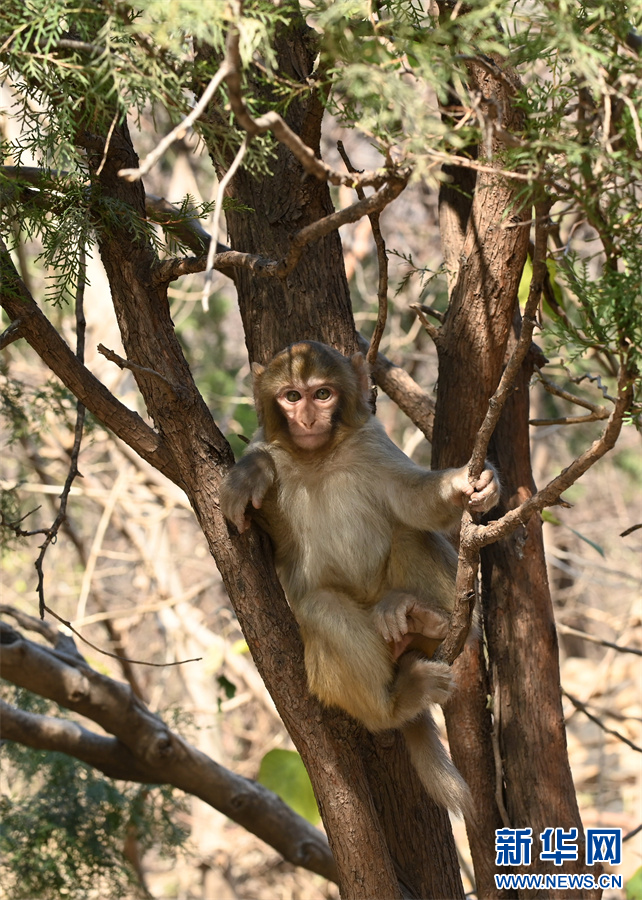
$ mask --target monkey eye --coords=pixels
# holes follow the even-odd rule
[[[322,387],[317,390],[314,395],[316,399],[322,400],[327,400],[331,397],[332,393],[330,389],[325,387]]]
[[[300,392],[294,390],[290,390],[285,393],[285,399],[289,402],[294,403],[300,400],[301,396]]]

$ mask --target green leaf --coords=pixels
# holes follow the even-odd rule
[[[257,781],[278,795],[288,805],[312,824],[316,824],[321,820],[310,781],[306,770],[299,754],[294,751],[279,749],[273,749],[264,756],[261,762]]]
[[[626,896],[627,900],[642,900],[642,867],[639,867],[630,879],[626,882],[625,887]]]
[[[567,525],[560,520],[547,510],[542,510],[542,520],[555,526],[559,526],[567,529],[577,536],[581,540],[585,542],[595,549],[604,559],[606,555],[604,550],[601,546],[578,531]]]

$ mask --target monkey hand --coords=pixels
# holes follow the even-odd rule
[[[394,657],[397,658],[410,643],[414,635],[420,634],[429,639],[440,640],[447,634],[449,617],[447,613],[441,610],[432,608],[422,603],[416,596],[402,591],[393,590],[386,593],[373,610],[373,620],[376,628],[386,642],[392,645]]]
[[[457,473],[453,482],[453,489],[458,493],[460,504],[474,512],[481,513],[486,512],[496,506],[499,500],[501,488],[497,472],[490,462],[486,460],[485,467],[477,481],[470,483],[467,465]]]
[[[274,482],[276,475],[274,463],[269,453],[265,450],[257,449],[249,452],[231,469],[222,482],[220,492],[220,507],[225,517],[235,525],[241,534],[250,527],[250,518],[246,511],[249,505],[256,509],[260,509],[267,492]]]

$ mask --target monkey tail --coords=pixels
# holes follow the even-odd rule
[[[472,799],[468,786],[449,757],[440,740],[436,725],[430,711],[425,711],[420,716],[404,725],[401,729],[408,747],[411,760],[429,796],[440,805],[469,819],[472,809]]]

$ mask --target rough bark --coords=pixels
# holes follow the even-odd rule
[[[521,534],[481,552],[484,575],[484,626],[488,639],[490,672],[482,655],[469,649],[457,662],[459,694],[445,711],[452,753],[473,792],[476,816],[467,826],[480,898],[500,897],[493,880],[494,830],[501,826],[543,828],[557,825],[581,827],[567,757],[562,715],[556,639],[539,522],[531,521]],[[437,339],[439,378],[433,442],[433,467],[463,465],[469,459],[476,434],[501,375],[513,323],[520,320],[515,301],[529,242],[529,228],[521,225],[530,211],[514,207],[516,187],[490,173],[479,171],[465,229],[460,226],[467,204],[455,195],[442,195],[441,224],[446,259],[457,261],[448,311]],[[530,373],[527,360],[488,453],[499,464],[506,501],[515,506],[532,492],[529,443],[528,384]],[[509,76],[498,79],[471,63],[469,77],[482,96],[502,109],[505,129],[519,128],[519,115],[513,108]],[[498,696],[495,725],[501,752],[501,772],[495,771],[499,755],[493,743],[488,697]]]
[[[236,270],[234,276],[250,360],[264,363],[285,346],[297,340],[310,339],[320,340],[346,352],[356,351],[356,335],[339,234],[334,232],[306,247],[296,269],[284,280],[255,278],[250,271]],[[228,195],[249,208],[248,212],[229,210],[227,224],[232,248],[280,260],[287,255],[293,234],[334,211],[327,183],[308,176],[289,150],[277,144],[270,174],[256,178],[242,170],[235,175],[228,189]],[[301,19],[298,26],[277,37],[275,45],[280,73],[294,81],[302,81],[311,76],[318,48],[314,34]],[[323,108],[320,97],[313,93],[289,104],[286,123],[318,156]],[[262,87],[254,84],[253,93],[260,98]]]
[[[505,804],[511,827],[532,827],[534,837],[549,827],[578,828],[578,862],[568,861],[561,866],[538,862],[538,872],[592,872],[585,867],[584,838],[567,752],[566,735],[561,699],[558,644],[547,574],[540,516],[533,516],[526,525],[507,538],[490,546],[482,553],[482,590],[485,627],[493,670],[494,716],[499,719],[499,739],[505,788]],[[516,506],[534,492],[530,459],[528,386],[531,373],[527,361],[493,437],[491,450],[502,471],[505,487],[501,512]],[[585,891],[577,896],[594,896],[600,893]],[[547,896],[566,896],[549,892]]]
[[[358,858],[378,871],[384,858],[391,859],[407,897],[461,897],[463,893],[448,816],[428,799],[409,767],[406,749],[397,735],[374,738],[342,714],[317,711],[340,758],[340,773],[349,768],[349,778],[339,780],[322,761],[327,752],[317,735],[307,734],[302,745],[291,731],[310,772],[340,873]],[[288,342],[307,338],[324,341],[348,353],[358,348],[339,237],[336,232],[307,247],[296,269],[284,285],[274,279],[248,280],[248,273],[238,272],[235,277],[250,359],[264,362]],[[256,179],[241,171],[233,178],[228,193],[254,210],[253,214],[231,212],[227,219],[232,248],[278,258],[286,255],[291,238],[300,228],[333,211],[328,184],[304,178],[302,168],[285,148],[278,149],[272,177]],[[308,30],[302,25],[300,32],[278,42],[279,68],[293,78],[305,77],[313,65],[315,49],[308,44]],[[318,98],[311,96],[304,102],[294,102],[288,110],[287,123],[318,154],[319,150],[322,108]],[[356,803],[371,821],[374,834],[368,844],[359,846],[345,824],[335,826],[348,805]],[[361,885],[351,874],[351,884],[341,881],[343,897],[361,896]],[[361,794],[360,779],[362,771],[369,780],[368,797]],[[374,842],[375,834],[380,834],[384,844],[377,857]],[[393,376],[386,380],[385,360],[381,366],[381,376],[394,391]],[[371,896],[387,896],[383,880]],[[282,711],[287,728],[291,728],[291,711]],[[298,721],[294,731],[301,733],[302,724]],[[423,410],[425,420],[430,410]]]

